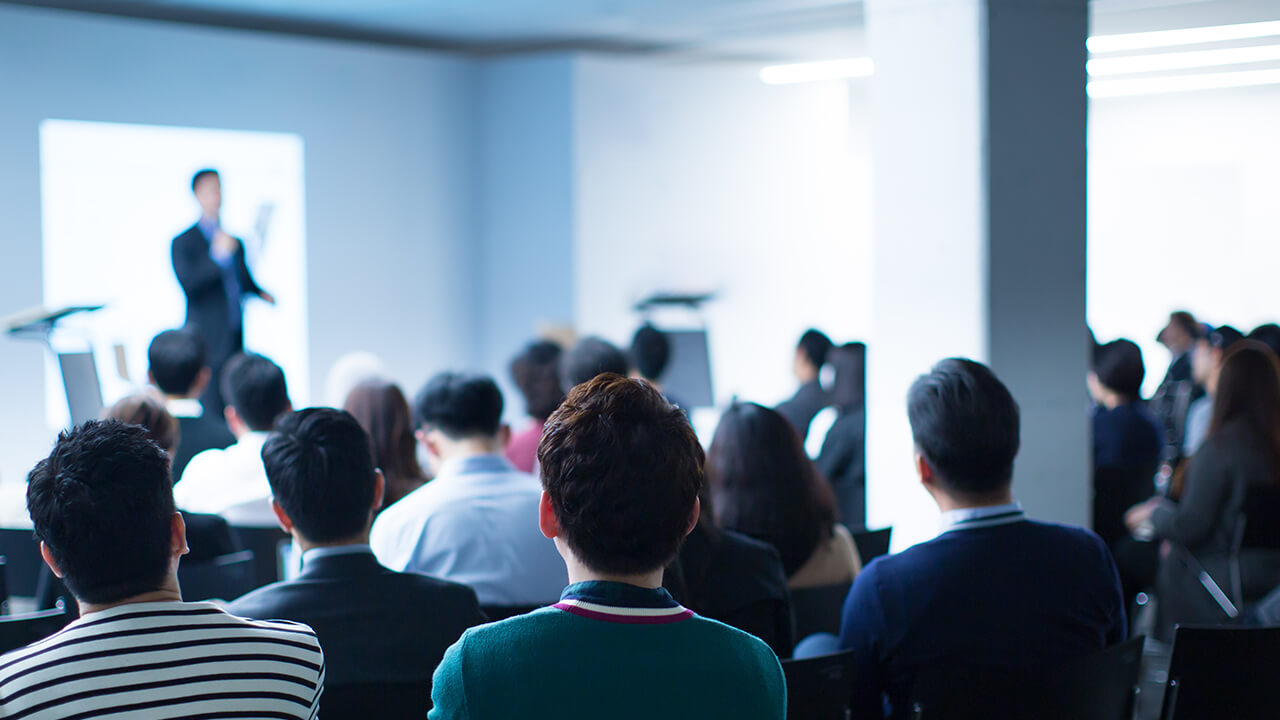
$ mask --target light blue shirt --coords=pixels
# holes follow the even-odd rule
[[[1206,439],[1211,424],[1214,406],[1212,398],[1207,395],[1196,400],[1189,408],[1184,434],[1183,447],[1183,456],[1189,457],[1195,454]]]
[[[991,527],[1017,522],[1027,519],[1019,502],[1014,503],[985,507],[959,509],[943,512],[940,519],[941,525],[940,531],[944,533],[952,531]]]
[[[518,471],[499,455],[483,455],[447,460],[434,479],[379,514],[371,532],[371,546],[379,562],[392,570],[424,573],[473,587],[482,606],[523,606],[555,603],[568,582],[566,567],[553,542],[541,534],[538,524],[538,507],[542,488],[536,477]]]

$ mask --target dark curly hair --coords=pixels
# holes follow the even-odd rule
[[[682,411],[671,405],[650,383],[607,372],[574,388],[559,409],[549,418],[538,449],[542,481],[567,544],[584,564],[598,572],[622,575],[649,572],[664,566],[675,557],[692,521],[695,502],[703,482],[704,453]]]

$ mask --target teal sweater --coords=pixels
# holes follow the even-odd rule
[[[588,582],[568,586],[557,605],[496,623],[470,628],[446,653],[434,676],[432,720],[486,720],[504,718],[571,720],[585,718],[678,720],[721,717],[739,720],[782,720],[785,716],[785,685],[779,661],[765,643],[743,632],[698,616],[678,605],[664,589],[654,590],[616,583]]]

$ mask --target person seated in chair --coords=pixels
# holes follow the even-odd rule
[[[187,465],[194,456],[208,449],[224,449],[235,442],[235,438],[228,429],[224,418],[206,412],[199,399],[211,381],[211,370],[207,364],[205,350],[199,336],[187,330],[170,330],[157,334],[148,347],[148,379],[164,394],[166,408],[177,420],[180,432],[178,444],[171,452],[173,459],[172,475],[175,483],[179,482]]]
[[[469,630],[447,653],[434,678],[432,719],[551,718],[566,720],[609,717],[615,720],[721,718],[783,720],[786,702],[783,676],[778,660],[763,642],[738,630],[698,616],[676,603],[662,587],[663,572],[698,519],[704,454],[684,415],[648,383],[607,373],[574,388],[548,422],[539,449],[543,489],[538,510],[539,525],[563,557],[571,582],[555,606]]]
[[[231,603],[227,609],[236,616],[267,619],[278,618],[303,622],[315,630],[326,651],[329,688],[361,684],[421,684],[424,703],[429,696],[430,677],[446,650],[468,627],[484,622],[474,591],[465,586],[414,573],[393,572],[377,563],[368,544],[370,526],[386,491],[382,473],[374,467],[368,436],[350,413],[328,408],[311,408],[284,416],[263,446],[263,459],[273,495],[272,507],[282,527],[293,536],[302,551],[303,570],[298,578],[260,588]]]

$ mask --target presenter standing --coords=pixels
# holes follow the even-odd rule
[[[171,251],[173,267],[187,301],[186,327],[203,339],[213,378],[201,399],[206,413],[221,417],[225,406],[219,382],[221,368],[230,357],[243,349],[243,299],[245,295],[255,296],[271,304],[275,303],[274,297],[256,284],[247,266],[243,242],[223,230],[220,223],[221,193],[220,178],[216,170],[204,169],[196,173],[192,180],[192,190],[203,212],[197,223],[173,239]]]

